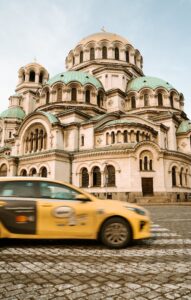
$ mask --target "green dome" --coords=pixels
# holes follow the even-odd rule
[[[190,131],[191,131],[191,121],[189,120],[185,120],[183,121],[182,121],[177,130],[177,133],[181,134],[182,133],[186,133]]]
[[[62,82],[66,84],[67,84],[70,82],[76,81],[81,83],[83,85],[88,84],[88,83],[93,85],[97,88],[101,88],[103,87],[100,81],[91,75],[87,73],[76,71],[67,71],[69,72],[64,72],[60,73],[53,77],[48,80],[47,83],[48,85],[52,85],[57,82]]]
[[[133,79],[129,82],[127,86],[127,91],[138,91],[142,89],[143,88],[148,88],[155,89],[159,87],[162,87],[169,91],[174,88],[173,87],[173,86],[167,82],[161,79],[154,77],[144,76]]]
[[[15,106],[16,107],[11,107],[4,111],[0,114],[0,118],[11,118],[24,119],[26,115],[24,111],[21,107]]]

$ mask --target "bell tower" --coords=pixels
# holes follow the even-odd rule
[[[28,64],[25,66],[20,68],[18,72],[18,83],[15,91],[18,95],[22,97],[23,109],[25,110],[26,114],[30,113],[35,109],[38,96],[38,95],[37,91],[42,88],[43,84],[49,79],[49,75],[47,70],[42,66],[39,64],[35,62]]]

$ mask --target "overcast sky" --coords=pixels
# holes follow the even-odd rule
[[[69,51],[74,48],[79,41],[86,36],[100,31],[104,25],[106,31],[115,33],[123,36],[130,41],[135,48],[139,49],[143,57],[144,63],[144,70],[145,75],[158,77],[167,81],[175,87],[178,91],[183,93],[185,98],[185,111],[190,119],[191,117],[191,8],[191,0],[69,0],[0,0],[0,111],[5,110],[8,106],[8,97],[13,94],[18,80],[18,68],[35,60],[47,69],[51,77],[65,70],[65,58]]]

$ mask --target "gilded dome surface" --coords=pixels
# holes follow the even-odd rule
[[[99,33],[95,33],[84,38],[77,44],[80,45],[86,45],[88,43],[93,41],[98,42],[103,40],[107,40],[112,42],[117,41],[122,42],[124,44],[129,44],[129,41],[123,37],[117,34],[108,32],[97,32]]]

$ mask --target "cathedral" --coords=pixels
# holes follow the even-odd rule
[[[27,64],[18,70],[18,82],[14,94],[10,96],[8,109],[0,113],[0,176],[39,176],[69,182],[103,199],[115,199],[139,203],[188,201],[191,191],[191,122],[184,111],[184,96],[165,80],[145,75],[143,71],[143,58],[140,52],[125,38],[120,35],[103,31],[83,38],[68,54],[65,61],[66,71],[51,77],[45,67],[35,62]]]

